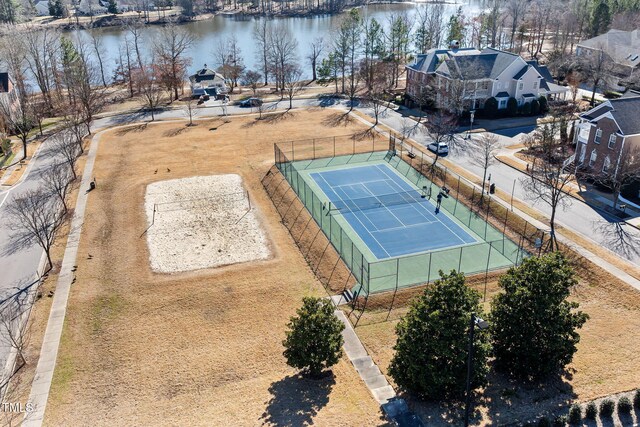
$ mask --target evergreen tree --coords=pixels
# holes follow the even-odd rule
[[[396,327],[397,341],[394,347],[395,353],[389,368],[389,373],[400,387],[430,399],[462,398],[466,389],[469,323],[473,312],[482,317],[482,309],[478,292],[466,286],[464,274],[451,271],[448,275],[440,271],[441,278],[428,286],[422,294],[413,300],[409,311]],[[471,387],[476,388],[485,384],[488,371],[487,360],[489,351],[488,338],[484,332],[476,331],[473,344],[474,358]]]
[[[292,316],[287,326],[286,339],[282,342],[285,349],[284,354],[290,366],[304,370],[314,377],[319,377],[323,370],[336,364],[342,355],[342,349],[343,339],[341,333],[344,329],[344,324],[335,316],[333,304],[328,300],[312,297],[304,297],[303,306],[296,311],[297,316]]]
[[[66,6],[62,0],[49,0],[48,7],[49,5],[49,13],[52,17],[57,18],[62,18],[68,16],[68,11]]]
[[[590,31],[592,38],[605,32],[606,32],[610,25],[611,21],[611,14],[609,6],[606,0],[598,0],[594,5],[591,13],[590,22]]]
[[[522,265],[512,268],[499,279],[499,286],[505,291],[496,296],[492,303],[491,320],[491,333],[493,340],[493,348],[497,368],[517,377],[540,379],[559,372],[571,362],[580,338],[577,329],[581,328],[589,317],[584,312],[574,310],[578,308],[578,303],[567,301],[571,288],[577,284],[574,271],[560,251],[541,256],[526,258]]]
[[[7,23],[12,24],[16,23],[19,9],[19,4],[14,0],[0,0],[0,23]]]
[[[447,42],[450,43],[456,39],[462,46],[465,35],[464,20],[462,11],[462,7],[459,7],[456,14],[451,16],[449,20],[448,27],[448,31]]]
[[[116,14],[118,13],[118,9],[116,0],[108,0],[107,12],[111,14]]]

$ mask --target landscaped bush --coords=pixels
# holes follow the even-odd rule
[[[554,426],[552,427],[565,427],[567,423],[567,417],[566,415],[562,415],[555,418],[552,425]]]
[[[597,406],[594,402],[590,402],[586,407],[585,414],[585,418],[589,419],[590,420],[594,420],[596,419],[598,414],[598,410]]]
[[[539,105],[540,103],[540,112],[542,113],[546,113],[549,109],[548,105],[548,101],[546,97],[544,96],[540,96],[538,99]]]
[[[507,102],[506,112],[505,112],[507,116],[512,117],[516,115],[518,111],[518,104],[516,99],[512,97],[510,97]]]
[[[635,405],[633,406],[637,409],[640,409],[640,389],[639,389],[635,391],[633,403]]]
[[[535,99],[531,101],[531,114],[534,115],[538,115],[540,112],[540,104],[538,100]]]
[[[541,417],[539,421],[537,425],[539,426],[537,427],[551,427],[551,423],[547,417]]]
[[[617,405],[619,415],[629,415],[632,409],[632,405],[631,401],[628,397],[624,396],[624,397],[620,398]]]
[[[610,399],[606,399],[601,402],[600,407],[600,411],[601,417],[606,418],[611,417],[613,414],[615,406],[614,401]]]
[[[494,97],[489,97],[485,102],[484,109],[484,113],[487,118],[494,118],[497,116],[498,110],[498,102],[496,98]]]
[[[522,105],[522,114],[525,115],[530,115],[531,113],[531,103],[526,103]]]
[[[580,424],[582,417],[582,409],[580,405],[578,404],[573,404],[570,409],[569,414],[569,423],[572,425],[576,425]]]

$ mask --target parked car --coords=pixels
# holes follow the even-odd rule
[[[440,155],[448,154],[449,148],[447,143],[443,142],[441,142],[437,144],[434,142],[430,144],[429,143],[428,148],[429,150]]]
[[[249,98],[240,102],[240,107],[256,107],[260,106],[264,103],[261,99],[257,98]]]

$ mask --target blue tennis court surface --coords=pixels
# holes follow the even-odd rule
[[[391,167],[384,163],[311,173],[312,178],[325,194],[333,206],[337,207],[340,213],[378,259],[382,259],[474,243],[478,241],[464,230],[443,211],[436,214],[435,193],[432,199],[421,197],[420,191],[406,181]]]

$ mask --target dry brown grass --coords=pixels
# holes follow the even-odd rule
[[[324,293],[286,230],[260,182],[273,162],[273,142],[319,135],[328,136],[361,130],[356,124],[331,129],[320,124],[327,114],[301,112],[274,125],[266,122],[245,126],[255,118],[237,118],[221,127],[218,119],[202,121],[173,138],[167,135],[184,124],[170,123],[150,125],[135,132],[113,131],[103,135],[94,171],[99,186],[89,197],[77,264],[77,281],[72,287],[62,340],[45,420],[46,425],[99,425],[132,424],[211,425],[302,424],[310,422],[322,425],[381,425],[379,408],[346,358],[333,368],[334,377],[313,383],[298,377],[293,369],[286,366],[282,352],[285,324],[305,295],[320,295]],[[270,240],[275,257],[265,261],[170,275],[154,274],[149,267],[146,240],[140,237],[146,226],[143,204],[145,185],[162,179],[235,172],[242,176]]]
[[[581,338],[573,363],[569,367],[569,376],[563,380],[541,386],[512,383],[498,375],[492,375],[492,384],[479,399],[479,409],[483,416],[481,424],[504,423],[532,419],[541,414],[565,407],[573,400],[586,401],[602,396],[634,389],[640,384],[640,354],[637,350],[640,340],[640,293],[634,289],[582,258],[575,257],[574,262],[580,274],[580,282],[573,292],[571,298],[580,303],[580,308],[591,317],[580,332]],[[406,313],[408,307],[400,306],[389,314],[386,310],[378,309],[365,314],[364,321],[355,329],[359,337],[382,371],[386,375],[393,353],[393,346],[396,340],[395,327],[400,317]],[[435,415],[449,417],[452,413],[460,415],[461,411],[445,406],[441,406],[413,401],[414,408],[426,419]],[[496,280],[488,283],[488,300],[499,291]],[[432,425],[447,425],[450,420],[442,422],[432,421]],[[476,283],[471,286],[478,288]]]
[[[10,177],[5,181],[4,186],[11,186],[17,183],[22,177],[27,168],[27,167],[33,156],[39,147],[42,141],[37,141],[27,145],[27,158],[19,164],[17,166],[11,173]],[[20,142],[19,148],[15,155],[14,160],[22,158],[22,145]],[[2,177],[2,173],[6,173],[9,171],[7,169],[0,171],[0,177]]]

